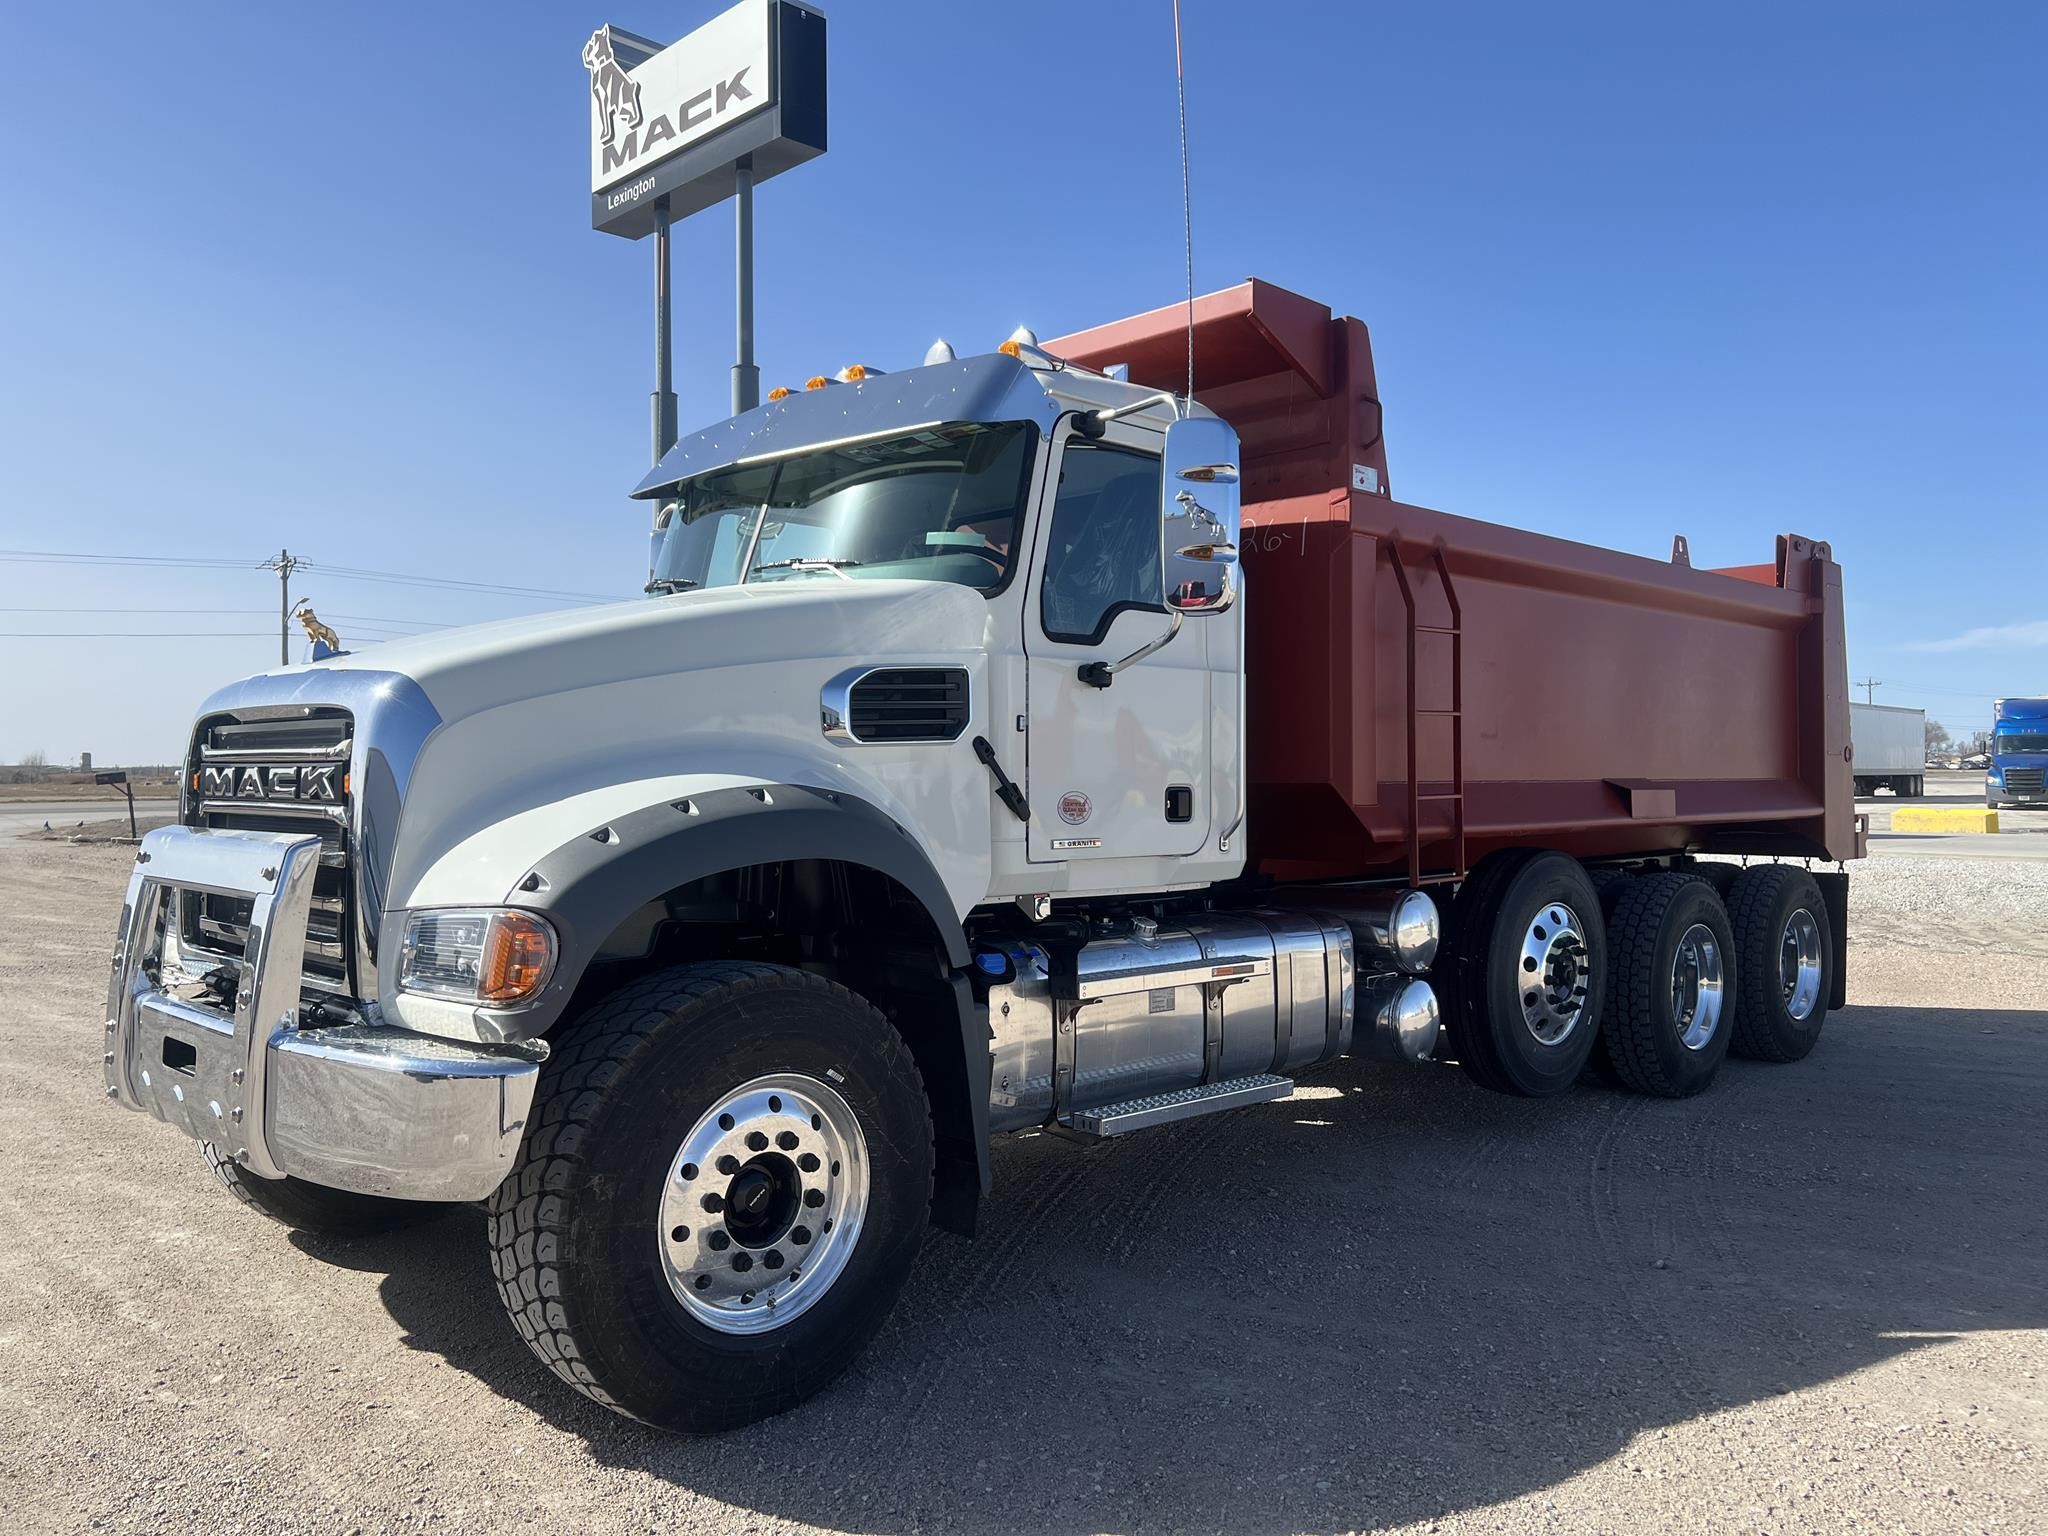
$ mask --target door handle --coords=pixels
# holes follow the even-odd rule
[[[1011,812],[1022,822],[1029,823],[1030,815],[1028,803],[1023,793],[1007,775],[1001,766],[993,747],[986,737],[976,735],[971,744],[977,757],[989,771],[995,782],[997,795]]]

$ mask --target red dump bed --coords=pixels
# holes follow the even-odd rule
[[[1255,279],[1195,303],[1197,396],[1242,436],[1250,768],[1249,845],[1257,867],[1282,878],[1337,878],[1411,870],[1426,878],[1457,871],[1494,847],[1534,843],[1588,856],[1691,850],[1852,858],[1863,852],[1853,804],[1840,570],[1825,543],[1780,536],[1773,564],[1714,571],[1651,560],[1393,501],[1368,332],[1362,322]],[[1178,305],[1046,343],[1048,351],[1088,366],[1126,365],[1134,382],[1185,389],[1186,308]]]

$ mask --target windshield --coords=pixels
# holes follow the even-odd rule
[[[953,423],[883,439],[825,448],[766,463],[726,467],[683,482],[660,516],[650,590],[659,592],[734,584],[744,581],[895,578],[947,581],[990,591],[1007,582],[1038,433],[1031,423]]]
[[[2018,731],[2001,729],[1996,732],[1994,740],[1994,751],[2001,753],[2048,753],[2048,731]]]

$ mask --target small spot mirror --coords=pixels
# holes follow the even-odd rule
[[[1237,563],[1240,513],[1239,444],[1235,431],[1215,417],[1188,417],[1174,421],[1167,430],[1163,458],[1161,517],[1163,590],[1168,607],[1189,615],[1221,613],[1229,608],[1235,599],[1235,582],[1230,568]]]

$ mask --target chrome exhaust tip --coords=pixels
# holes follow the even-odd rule
[[[1354,1035],[1354,1054],[1367,1058],[1416,1064],[1431,1059],[1437,1047],[1441,1028],[1440,1008],[1434,990],[1426,981],[1399,975],[1377,975],[1361,979],[1358,991],[1359,1028]]]

